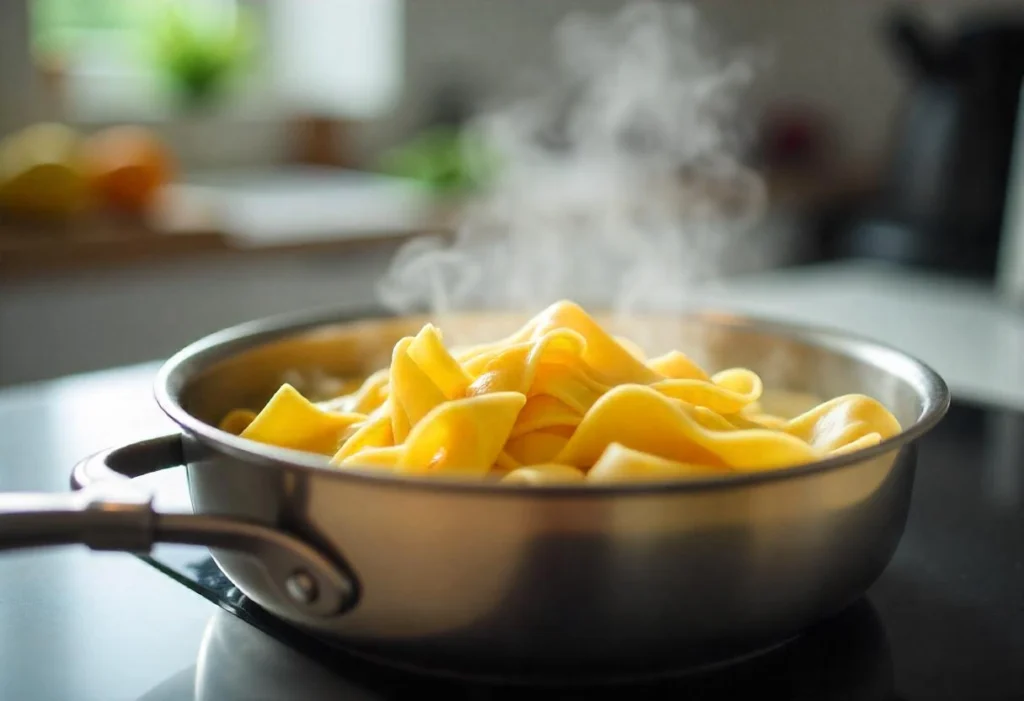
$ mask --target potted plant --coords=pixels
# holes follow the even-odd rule
[[[153,51],[157,65],[186,109],[191,111],[202,110],[215,104],[245,64],[252,48],[253,32],[249,16],[238,9],[224,16],[186,11],[184,3],[167,3],[158,15],[153,28]]]

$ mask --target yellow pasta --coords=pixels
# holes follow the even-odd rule
[[[366,420],[365,414],[327,411],[308,401],[291,385],[285,384],[279,390],[239,435],[244,438],[281,447],[328,455],[333,455],[340,449],[342,437],[349,428]]]
[[[252,422],[256,418],[257,414],[251,410],[245,409],[235,409],[228,413],[221,422],[220,427],[223,431],[236,435],[240,435]]]
[[[586,474],[577,468],[558,464],[539,464],[528,467],[518,468],[508,473],[501,481],[508,484],[524,484],[531,485],[582,482],[586,481]]]
[[[761,378],[748,368],[728,368],[710,375],[680,350],[651,358],[631,340],[610,335],[578,305],[563,301],[550,306],[504,340],[455,351],[446,348],[441,330],[430,324],[394,345],[390,366],[368,376],[353,393],[316,405],[286,383],[258,414],[242,408],[225,415],[220,428],[257,442],[325,455],[336,469],[363,469],[418,476],[490,479],[502,485],[591,484],[676,480],[783,469],[866,448],[902,431],[899,422],[879,401],[861,394],[849,394],[818,403],[794,394],[787,405],[802,410],[798,415],[768,412]]]
[[[524,395],[513,392],[499,392],[479,397],[458,399],[439,405],[418,423],[409,434],[398,468],[400,472],[415,474],[428,474],[432,472],[453,472],[483,476],[487,473],[498,457],[520,411],[525,402]]]
[[[597,483],[607,483],[668,480],[704,476],[713,476],[723,473],[722,468],[708,465],[679,462],[658,457],[641,451],[633,450],[617,443],[611,443],[588,473],[589,481]]]

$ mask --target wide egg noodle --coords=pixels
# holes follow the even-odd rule
[[[227,414],[222,420],[218,426],[220,430],[236,435],[240,435],[252,422],[257,416],[256,412],[246,409],[234,409]]]
[[[336,465],[349,464],[349,459],[363,451],[395,446],[395,442],[392,426],[392,417],[387,413],[382,412],[377,416],[372,416],[360,424],[357,429],[340,447],[332,458],[331,463]]]
[[[515,460],[518,465],[534,465],[552,462],[561,454],[568,442],[569,438],[554,431],[536,430],[514,438],[510,438],[505,446],[505,451]]]
[[[407,351],[410,358],[414,361],[449,400],[462,397],[472,380],[444,346],[441,334],[433,325],[427,324],[408,345]]]
[[[404,441],[413,427],[432,410],[449,400],[432,379],[409,355],[409,349],[415,339],[405,338],[396,344],[393,354],[390,374],[392,423],[392,433],[397,444]]]
[[[629,448],[679,462],[731,467],[742,471],[761,470],[810,462],[822,456],[809,445],[789,434],[762,429],[751,429],[740,431],[718,431],[707,429],[694,419],[676,402],[652,388],[638,385],[622,385],[608,392],[591,409],[555,462],[579,466],[592,466],[611,443],[619,443]]]
[[[500,480],[506,484],[522,484],[534,486],[545,484],[567,484],[584,482],[588,477],[583,471],[575,467],[557,464],[539,464],[526,467],[518,468],[510,472]]]
[[[587,342],[578,334],[569,330],[557,329],[543,335],[531,342],[517,344],[507,349],[490,354],[487,361],[466,391],[467,395],[475,396],[496,391],[512,391],[529,394],[539,368],[552,365],[559,366],[565,365],[582,366],[583,362],[581,357]]]
[[[894,416],[876,399],[853,393],[819,403],[800,396],[800,414],[782,412],[765,394],[761,378],[747,367],[729,368],[710,374],[680,350],[648,359],[643,349],[627,339],[610,335],[577,304],[561,301],[546,308],[505,339],[453,352],[446,348],[441,330],[429,323],[394,345],[390,366],[348,385],[350,394],[313,405],[290,385],[284,385],[258,414],[241,408],[226,414],[220,428],[251,440],[326,455],[337,469],[363,469],[417,476],[493,479],[502,484],[534,485],[572,483],[600,484],[689,479],[786,468],[874,446],[902,430]]]
[[[683,380],[698,380],[704,382],[711,380],[701,367],[680,351],[675,350],[653,359],[647,363],[649,368],[656,372],[666,379]]]
[[[384,446],[382,447],[365,447],[357,453],[332,462],[340,466],[355,465],[362,468],[368,467],[397,468],[404,452],[404,446]]]
[[[409,474],[450,473],[483,476],[499,456],[514,425],[516,417],[526,401],[522,394],[511,392],[500,392],[477,397],[469,397],[440,404],[412,429],[397,465],[398,472]]]
[[[582,420],[584,412],[574,409],[559,399],[548,394],[538,394],[528,398],[518,417],[515,425],[510,436],[513,439],[525,434],[540,430],[563,429],[574,430]]]
[[[554,329],[564,328],[572,330],[584,338],[585,342],[581,355],[582,360],[598,379],[608,385],[628,383],[650,383],[662,378],[620,344],[594,321],[580,306],[570,302],[561,302],[551,306],[539,316],[531,334],[534,338]]]
[[[284,384],[274,395],[260,413],[256,415],[239,435],[250,440],[280,447],[331,456],[338,450],[342,435],[353,425],[366,420],[366,415],[354,413],[336,413],[323,410],[305,398],[292,385]]]
[[[678,462],[628,448],[621,444],[613,443],[607,447],[598,461],[588,472],[586,478],[589,483],[611,483],[653,481],[665,481],[696,477],[720,476],[729,473],[728,469],[709,465]]]
[[[655,382],[650,386],[667,396],[678,399],[692,405],[703,407],[720,414],[726,415],[738,413],[751,403],[759,398],[763,389],[761,379],[755,373],[745,369],[731,369],[717,374],[708,381],[693,379],[668,379]]]
[[[834,398],[787,422],[784,431],[826,451],[835,451],[875,433],[883,440],[899,434],[901,427],[895,418],[879,401],[860,394],[850,394]]]

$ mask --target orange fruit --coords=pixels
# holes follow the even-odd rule
[[[147,129],[137,126],[117,126],[105,129],[92,135],[86,139],[83,150],[86,170],[93,190],[99,200],[112,209],[135,213],[143,212],[149,207],[159,190],[168,183],[173,176],[175,167],[171,153],[154,133]]]

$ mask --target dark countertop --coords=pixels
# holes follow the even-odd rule
[[[1024,699],[1024,425],[1024,414],[960,406],[923,442],[908,530],[892,563],[867,597],[842,616],[770,659],[733,669],[700,687],[699,698],[733,698],[732,692],[776,691],[782,698],[912,700],[939,699]],[[170,701],[254,699],[402,698],[425,690],[421,679],[403,681],[347,666],[340,658],[323,659],[310,647],[308,659],[278,640],[301,641],[282,634],[267,635],[164,574],[129,555],[93,554],[78,547],[0,555],[0,698],[73,701],[80,699]],[[153,436],[172,429],[149,395],[155,365],[144,365],[0,392],[0,491],[66,491],[69,470],[81,456],[113,444]],[[452,686],[437,689],[450,698],[497,698],[499,694]],[[327,669],[346,672],[348,682]],[[679,687],[667,695],[682,698]]]
[[[91,553],[81,546],[0,555],[0,698],[40,701],[114,700],[135,699],[171,676],[194,665],[205,626],[217,607],[129,555]],[[150,385],[155,368],[149,365],[62,380],[0,392],[0,491],[68,491],[69,470],[80,458],[110,445],[168,432],[173,427],[151,400]]]

